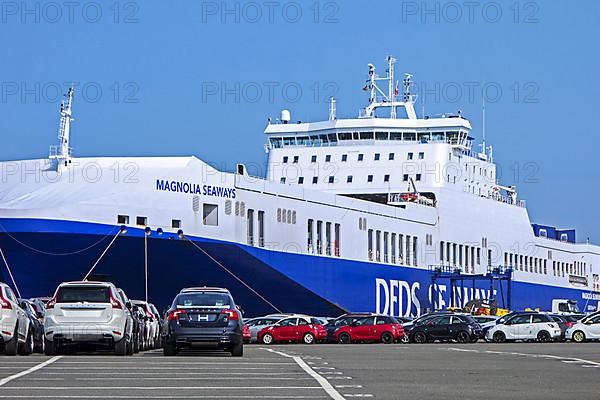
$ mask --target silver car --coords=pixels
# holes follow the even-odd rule
[[[250,343],[257,343],[257,336],[259,331],[266,327],[273,325],[282,319],[287,317],[283,315],[274,315],[272,316],[268,316],[255,318],[250,320],[245,323],[249,328],[251,334]]]

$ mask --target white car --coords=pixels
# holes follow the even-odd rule
[[[107,345],[113,348],[117,355],[133,354],[132,330],[133,326],[133,321],[126,302],[120,295],[113,283],[84,281],[63,283],[58,287],[52,299],[47,303],[44,321],[45,341],[45,354],[54,355],[62,346],[77,343],[94,343]]]
[[[595,340],[600,339],[600,313],[594,313],[584,318],[566,330],[565,336],[567,340],[571,340],[579,343],[584,342],[588,340]]]
[[[159,337],[160,329],[160,321],[158,320],[150,307],[149,303],[139,300],[132,300],[132,304],[134,304],[140,307],[145,311],[146,315],[145,324],[146,326],[144,342],[145,342],[144,347],[147,349],[153,349],[157,347],[157,338]]]
[[[25,313],[20,307],[17,298],[9,286],[0,282],[0,344],[4,349],[5,355],[15,355],[19,353],[23,355],[30,355],[33,351],[33,341],[32,332],[30,332],[30,324],[29,319]]]
[[[526,313],[524,314],[517,314],[501,322],[497,321],[498,323],[486,332],[486,341],[491,341],[497,343],[502,343],[507,341],[524,340],[536,340],[542,342],[548,342],[560,339],[561,335],[561,330],[558,324],[548,315],[539,313]]]

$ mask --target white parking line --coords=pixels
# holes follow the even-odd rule
[[[292,358],[305,372],[316,380],[330,397],[335,400],[343,400],[344,398],[324,377],[320,375],[311,368],[302,358],[298,356],[294,356],[281,352],[270,349],[263,349],[268,351],[288,358]],[[322,359],[319,357],[313,357],[312,359]]]
[[[558,360],[564,363],[569,364],[584,364],[588,366],[600,367],[600,362],[593,361],[579,358],[558,356],[549,354],[543,354],[527,353],[513,352],[495,351],[487,350],[483,352],[487,354],[505,355],[509,355],[525,357],[532,358],[541,358]],[[482,353],[478,350],[474,350],[455,348],[448,348],[445,350],[454,351],[467,352]]]
[[[195,390],[193,391],[204,390],[291,390],[323,390],[323,386],[187,386],[183,387],[179,386],[122,386],[119,387],[115,386],[106,387],[102,386],[81,386],[75,387],[71,386],[67,387],[45,386],[27,386],[26,388],[22,387],[4,387],[2,391],[14,390],[23,391],[24,389],[31,390],[56,391],[67,391],[78,390],[82,391],[89,390],[116,390],[118,391],[125,390],[156,391],[154,390],[182,391]],[[49,396],[55,398],[57,396]],[[117,396],[120,398],[123,396]]]
[[[0,380],[0,387],[10,382],[23,376],[27,375],[55,362],[61,358],[61,356],[56,356],[52,358],[41,363],[26,370],[10,376]]]
[[[182,396],[168,395],[160,396],[153,395],[151,399],[320,399],[327,398],[324,396],[313,396],[291,395],[278,395],[274,396],[270,395],[262,395],[258,396],[248,395],[204,395]],[[56,399],[56,395],[0,395],[0,398],[8,398],[12,399],[17,398],[23,398],[27,399],[38,398],[43,398]],[[128,395],[109,396],[103,395],[102,399],[148,399],[144,396],[126,396]],[[90,395],[61,395],[61,399],[89,399]]]

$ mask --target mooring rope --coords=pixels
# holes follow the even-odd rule
[[[99,258],[96,261],[91,268],[87,273],[82,280],[86,281],[88,277],[92,272],[107,252],[120,234],[121,234],[121,230],[119,228],[119,230],[113,238],[109,244],[101,254]]]
[[[5,264],[15,289],[19,298],[21,298],[21,295],[9,265],[7,261],[3,251],[1,247],[0,248],[0,254],[4,263]]]
[[[264,297],[259,293],[247,284],[245,282],[212,256],[198,245],[187,237],[183,236],[186,240],[203,253],[219,266],[247,288],[261,299],[279,313],[283,312],[277,307],[270,302]]]

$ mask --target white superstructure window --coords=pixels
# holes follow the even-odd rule
[[[120,224],[129,224],[129,216],[125,215],[118,215],[117,218],[117,223]]]
[[[147,217],[141,216],[137,216],[136,219],[136,225],[145,226],[147,226]]]
[[[177,229],[181,228],[181,220],[177,219],[172,219],[171,227],[175,229]]]

